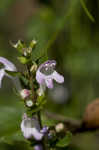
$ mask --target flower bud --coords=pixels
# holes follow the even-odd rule
[[[57,133],[58,133],[64,130],[64,124],[62,123],[60,123],[56,125],[55,129]]]
[[[35,64],[33,64],[30,69],[30,72],[34,72],[32,73],[36,72],[37,68],[37,65]]]
[[[32,40],[30,44],[30,47],[33,48],[36,46],[37,42],[36,40]]]
[[[42,96],[44,94],[42,90],[39,88],[37,91],[37,95],[40,96]]]
[[[28,98],[30,94],[30,90],[24,89],[20,91],[20,96],[21,94],[22,99],[24,99]]]
[[[34,146],[34,150],[43,150],[43,148],[41,144],[36,145]]]
[[[26,102],[26,106],[31,107],[33,106],[33,101],[31,100],[27,100]]]

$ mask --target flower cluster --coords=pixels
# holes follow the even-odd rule
[[[63,83],[64,81],[64,77],[58,73],[55,69],[56,65],[56,61],[54,60],[49,60],[40,65],[37,69],[37,66],[35,62],[35,68],[34,66],[31,60],[31,64],[32,63],[28,71],[29,72],[26,76],[25,74],[25,78],[28,84],[27,85],[26,84],[27,88],[24,86],[23,90],[22,87],[24,85],[21,85],[18,76],[14,76],[13,76],[9,73],[14,72],[17,74],[17,70],[14,64],[6,59],[7,58],[0,57],[0,63],[3,64],[3,68],[0,69],[0,88],[1,86],[3,77],[6,76],[12,79],[14,82],[16,86],[20,96],[23,101],[24,103],[25,101],[26,110],[27,108],[32,115],[29,115],[28,117],[27,113],[24,113],[23,118],[21,124],[21,130],[25,139],[30,140],[35,140],[38,144],[37,143],[34,147],[34,150],[43,150],[43,148],[39,141],[41,141],[46,137],[51,137],[49,133],[49,129],[47,126],[41,127],[41,123],[39,118],[38,113],[42,107],[42,103],[43,99],[38,100],[44,93],[46,89],[47,88],[51,89],[54,87],[53,80],[54,80],[58,83]],[[59,130],[64,126],[61,125],[59,126],[57,126],[56,129]],[[21,61],[23,64],[23,58],[22,56]],[[27,55],[25,61],[26,63],[27,61],[26,62],[27,57]],[[17,47],[19,46],[17,45],[16,45]],[[31,85],[32,82],[32,87]],[[19,44],[21,44],[20,42]],[[25,55],[24,56],[25,58]],[[28,69],[28,66],[27,67]],[[33,111],[35,112],[32,112]]]

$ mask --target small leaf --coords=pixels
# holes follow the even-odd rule
[[[20,76],[20,73],[18,72],[11,71],[5,70],[6,73],[11,76],[15,77],[16,76]]]
[[[29,82],[28,79],[23,76],[20,76],[20,78],[21,82],[25,85],[23,86],[27,86]]]
[[[42,104],[40,103],[43,103],[45,96],[46,95],[41,95],[43,96],[39,96],[37,100],[37,104],[40,105]]]
[[[22,64],[26,64],[30,62],[31,60],[23,56],[22,57],[18,57],[18,59]]]
[[[62,139],[61,139],[57,142],[56,146],[61,147],[67,147],[71,142],[72,135],[71,132],[67,132],[66,136]]]
[[[45,125],[50,127],[51,126],[55,126],[57,122],[57,121],[46,117],[45,113],[43,116],[42,114],[42,123]]]

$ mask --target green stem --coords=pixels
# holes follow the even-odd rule
[[[39,123],[40,124],[40,128],[41,130],[43,126],[42,125],[41,114],[40,110],[37,114]],[[43,150],[47,150],[47,148],[45,142],[45,138],[43,138],[41,142],[43,147]]]
[[[37,114],[39,123],[40,124],[40,128],[42,128],[42,126],[41,115],[40,110]]]

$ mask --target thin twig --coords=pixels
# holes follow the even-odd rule
[[[87,128],[85,123],[81,120],[78,120],[70,118],[65,117],[61,115],[56,114],[51,112],[45,111],[45,113],[47,117],[55,120],[59,122],[61,122],[65,125],[66,129],[67,129],[73,133],[73,134],[80,133],[84,132],[91,131],[91,132],[96,130],[99,129],[99,128]]]

